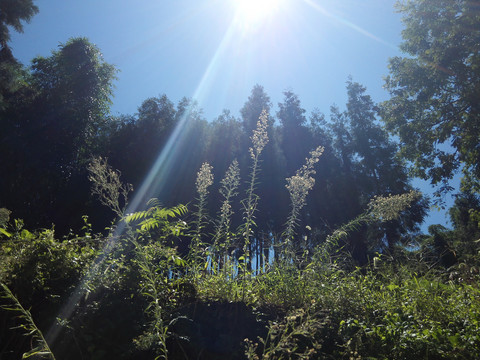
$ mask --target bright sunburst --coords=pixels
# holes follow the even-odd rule
[[[264,24],[268,20],[270,19],[279,11],[285,0],[233,0],[235,8],[235,22],[244,30],[253,30]]]

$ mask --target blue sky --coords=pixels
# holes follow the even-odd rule
[[[261,84],[270,96],[276,110],[278,102],[282,101],[282,92],[287,89],[293,90],[299,97],[308,113],[316,108],[328,115],[330,106],[335,103],[342,109],[346,101],[345,84],[349,76],[364,85],[374,101],[379,102],[389,98],[383,87],[383,76],[388,75],[388,58],[401,54],[398,49],[401,39],[402,26],[399,14],[395,13],[394,0],[268,0],[271,8],[264,13],[257,12],[255,20],[249,20],[249,14],[240,13],[237,0],[82,0],[36,0],[40,11],[24,29],[24,34],[13,34],[11,44],[15,56],[26,65],[37,55],[46,56],[71,37],[84,36],[99,47],[106,61],[115,65],[119,70],[112,110],[114,114],[133,114],[145,98],[165,94],[176,103],[184,96],[197,99],[207,119],[214,119],[226,108],[237,116],[255,84]],[[434,212],[432,222],[445,223],[443,214]],[[430,192],[430,188],[415,182],[424,190]],[[255,0],[256,6],[266,0]]]
[[[365,85],[376,102],[388,97],[382,88],[382,76],[387,75],[387,58],[398,54],[401,26],[399,15],[394,12],[392,0],[313,0],[283,0],[282,7],[267,16],[252,31],[247,31],[235,20],[236,0],[147,0],[86,0],[80,1],[36,0],[40,11],[25,28],[24,34],[14,34],[11,44],[17,57],[26,64],[37,55],[48,56],[51,50],[75,36],[86,36],[101,49],[106,61],[115,65],[120,70],[116,86],[113,110],[120,113],[134,113],[144,99],[165,93],[176,103],[183,96],[198,98],[207,119],[213,119],[226,107],[237,115],[255,83],[262,84],[275,105],[282,100],[282,90],[291,89],[297,93],[308,113],[316,107],[327,114],[332,103],[342,106],[346,99],[345,82],[350,74],[354,80]]]

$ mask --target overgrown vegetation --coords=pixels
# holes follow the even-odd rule
[[[53,357],[55,350],[65,356],[65,349],[77,348],[80,358],[101,358],[110,353],[100,344],[114,335],[107,324],[104,334],[97,322],[112,321],[107,315],[112,311],[128,310],[137,316],[122,319],[123,328],[114,330],[130,342],[114,355],[121,358],[222,358],[226,355],[207,342],[201,342],[202,334],[197,331],[206,320],[191,312],[199,304],[216,304],[217,308],[240,303],[246,304],[239,316],[256,315],[262,327],[246,326],[247,337],[238,339],[238,329],[226,335],[217,330],[211,336],[222,338],[223,346],[235,349],[229,357],[254,359],[371,358],[408,359],[412,358],[473,359],[480,349],[479,327],[480,315],[479,277],[477,263],[463,263],[449,269],[443,268],[425,258],[426,249],[397,249],[395,253],[377,254],[369,265],[357,268],[355,260],[345,250],[345,242],[359,227],[391,221],[400,217],[421,195],[415,192],[372,199],[364,212],[329,235],[324,242],[315,243],[307,237],[297,242],[295,228],[299,226],[299,209],[306,204],[307,195],[313,184],[314,166],[320,159],[323,149],[318,147],[294,177],[286,180],[292,203],[285,230],[276,246],[274,258],[252,266],[248,244],[255,225],[254,217],[260,198],[254,194],[256,172],[260,171],[259,152],[252,155],[251,186],[241,204],[244,210],[243,222],[232,231],[230,200],[238,183],[238,166],[234,161],[222,181],[224,198],[213,239],[209,242],[205,224],[210,221],[205,206],[208,196],[207,188],[213,184],[212,167],[205,162],[197,175],[198,199],[194,218],[188,224],[187,207],[164,208],[154,199],[147,210],[126,215],[120,212],[120,194],[128,189],[106,162],[94,159],[91,166],[92,191],[126,223],[111,229],[106,237],[91,234],[91,227],[85,218],[84,237],[72,236],[61,241],[55,239],[53,229],[32,233],[22,228],[21,220],[8,225],[8,212],[3,210],[1,259],[5,266],[1,274],[7,321],[19,321],[19,326],[38,341],[36,348],[20,342],[16,354],[23,345],[25,358],[33,354]],[[81,295],[67,301],[68,310],[55,314],[62,292],[67,298],[71,292]],[[42,324],[57,328],[46,340],[33,320],[37,316]],[[218,309],[206,314],[221,322],[229,318]],[[188,252],[182,256],[177,249],[182,240],[189,243]],[[21,301],[34,308],[32,317],[9,288],[19,294]],[[265,126],[259,121],[255,135]],[[232,252],[224,251],[231,245],[238,247]],[[14,335],[10,335],[13,344],[18,341]],[[18,320],[13,316],[15,312],[21,313]],[[99,338],[92,342],[92,333]],[[53,352],[46,341],[51,341]]]
[[[477,164],[478,138],[466,134],[478,120],[478,108],[472,100],[478,85],[478,44],[467,40],[477,35],[478,11],[470,1],[424,1],[408,1],[399,7],[407,16],[404,48],[415,58],[392,59],[392,77],[386,80],[393,97],[378,108],[360,84],[348,80],[346,111],[332,107],[330,121],[318,112],[311,115],[309,126],[297,95],[287,90],[274,122],[269,99],[261,86],[256,85],[237,120],[226,111],[215,121],[207,124],[193,102],[184,98],[176,107],[164,96],[145,100],[135,116],[114,118],[108,114],[114,68],[103,61],[98,49],[83,38],[69,40],[48,58],[35,58],[29,71],[15,61],[8,46],[8,25],[21,30],[21,20],[28,20],[38,10],[30,0],[22,2],[23,10],[11,19],[0,18],[0,50],[10,55],[0,60],[2,78],[10,79],[0,86],[1,153],[0,202],[0,219],[0,358],[114,359],[477,359],[480,352],[480,202]],[[438,193],[448,191],[446,180],[464,163],[462,187],[450,212],[453,229],[434,223],[425,235],[419,232],[429,201],[412,186],[401,157],[415,160],[414,172],[444,186]],[[145,177],[162,188],[147,191],[142,176],[179,125],[184,137],[176,149],[183,163],[171,177],[166,168]],[[379,113],[391,132],[400,134],[401,146],[394,143],[378,119]],[[443,53],[459,35],[466,50]],[[441,126],[423,127],[425,108]],[[438,59],[459,69],[445,72],[432,65]],[[439,31],[433,13],[439,16],[452,35]],[[452,139],[453,155],[435,147]],[[468,72],[470,81],[464,88],[457,84]],[[411,79],[415,68],[424,80]],[[441,47],[433,38],[447,36]],[[428,92],[440,82],[441,93]],[[38,230],[29,230],[19,215]],[[425,30],[417,26],[426,15]],[[438,104],[444,98],[452,104]],[[161,199],[145,197],[151,193]]]

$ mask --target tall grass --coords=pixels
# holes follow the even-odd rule
[[[130,225],[130,231],[122,236],[118,251],[110,253],[92,287],[92,292],[103,282],[113,285],[108,279],[117,278],[116,286],[130,286],[131,298],[143,298],[144,332],[133,340],[139,348],[152,350],[156,357],[166,359],[172,355],[169,351],[169,340],[174,334],[174,325],[182,308],[190,301],[243,302],[255,310],[269,313],[268,335],[260,338],[250,337],[245,342],[245,356],[249,359],[407,359],[411,358],[448,359],[473,359],[480,351],[480,294],[478,288],[478,275],[472,274],[468,284],[433,271],[413,255],[402,263],[385,255],[377,254],[374,264],[359,269],[340,245],[360,226],[395,219],[419,197],[418,193],[373,198],[363,213],[331,233],[324,242],[310,249],[308,256],[298,257],[300,241],[297,231],[308,194],[315,183],[315,165],[320,159],[324,148],[315,148],[295,175],[286,179],[291,205],[282,236],[284,248],[278,259],[262,272],[251,273],[251,245],[255,240],[255,219],[260,199],[256,192],[261,166],[261,155],[268,142],[267,129],[268,115],[264,110],[251,137],[252,145],[249,149],[251,164],[246,190],[240,209],[233,209],[233,198],[238,195],[240,182],[238,162],[234,159],[221,182],[220,193],[222,198],[212,235],[205,232],[210,219],[207,209],[209,190],[213,183],[212,166],[205,162],[198,171],[196,183],[197,199],[191,224],[185,222],[186,206],[163,208],[157,200],[150,202],[148,209],[125,216],[127,196],[132,187],[121,183],[119,173],[109,167],[104,159],[93,160],[89,170],[93,193],[120,218]],[[21,326],[33,337],[34,345],[27,356],[40,355],[53,358],[51,351],[29,313],[2,282],[4,309],[19,315]],[[2,259],[13,265],[24,249],[10,246],[17,231],[8,230],[2,219],[0,236],[7,240],[0,245]],[[190,240],[188,255],[182,258],[173,244],[185,239]],[[0,280],[13,278],[14,265],[0,272]],[[231,218],[235,211],[242,212],[242,222],[237,227]],[[236,247],[242,251],[238,260],[230,251]],[[47,247],[55,243],[52,239],[42,239]],[[31,240],[36,236],[25,232]]]
[[[32,348],[27,352],[22,355],[23,359],[34,357],[35,358],[39,358],[55,360],[55,357],[43,335],[42,331],[36,325],[30,312],[26,309],[23,306],[7,286],[2,282],[0,282],[0,308],[6,310],[15,314],[18,324],[16,328],[21,329],[25,336],[29,336],[32,340],[31,345]]]

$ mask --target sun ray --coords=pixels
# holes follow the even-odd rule
[[[177,150],[187,141],[185,134],[188,126],[188,122],[193,108],[189,107],[185,112],[179,121],[164,147],[160,152],[154,164],[149,171],[138,191],[136,191],[126,210],[126,213],[131,213],[139,210],[145,203],[149,199],[159,193],[164,185],[163,180],[170,178],[170,174],[174,169],[175,160],[179,155]],[[114,233],[110,237],[106,244],[102,255],[96,259],[87,274],[73,292],[58,314],[57,318],[67,320],[71,317],[82,297],[85,296],[85,284],[94,277],[98,271],[100,265],[105,259],[109,252],[114,248],[116,239],[124,233],[125,229],[125,222],[119,222]],[[234,31],[233,26],[230,25],[205,71],[194,93],[193,99],[200,101],[209,95],[210,85],[215,74],[215,69],[218,64],[223,53],[232,39]],[[45,335],[48,343],[53,344],[63,328],[54,323]]]
[[[332,19],[346,26],[367,37],[389,47],[395,50],[398,50],[397,46],[395,46],[390,43],[371,33],[357,25],[351,22],[328,11],[323,7],[313,0],[303,0],[303,2],[309,6],[323,15]]]

